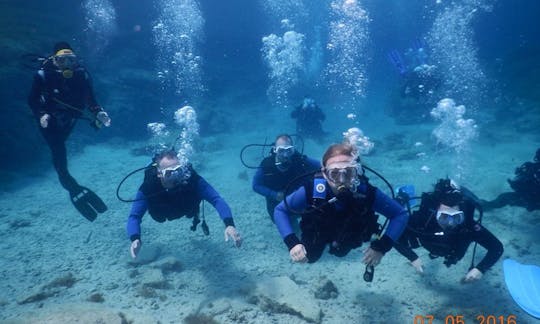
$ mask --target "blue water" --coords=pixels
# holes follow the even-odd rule
[[[81,313],[98,306],[105,322],[115,322],[118,311],[144,322],[180,323],[190,314],[205,314],[219,323],[304,323],[307,319],[282,310],[265,308],[251,299],[256,283],[266,278],[290,277],[301,289],[312,293],[324,276],[334,282],[341,294],[334,300],[313,299],[323,312],[322,323],[412,323],[416,315],[435,315],[437,324],[448,315],[465,314],[468,323],[476,321],[476,315],[517,315],[519,323],[531,323],[535,320],[513,303],[504,284],[501,260],[475,286],[461,286],[458,279],[466,272],[471,252],[455,267],[449,269],[423,255],[429,273],[419,277],[399,254],[390,252],[372,284],[363,283],[359,252],[341,259],[326,255],[314,266],[291,264],[285,247],[266,213],[263,198],[251,191],[252,170],[243,167],[237,157],[245,144],[272,142],[277,134],[297,131],[290,112],[310,95],[327,115],[321,126],[328,133],[323,139],[305,138],[304,153],[319,160],[328,144],[341,141],[347,129],[358,126],[374,148],[364,156],[365,163],[383,174],[395,186],[414,183],[417,192],[428,191],[439,177],[452,177],[486,200],[511,189],[506,182],[521,163],[531,160],[540,143],[540,30],[537,22],[540,5],[538,1],[455,0],[406,1],[340,0],[313,1],[291,0],[139,0],[28,1],[5,0],[0,3],[1,77],[0,142],[0,229],[4,242],[0,243],[0,322],[17,317],[21,323],[45,321],[42,314],[75,304]],[[130,265],[125,225],[130,206],[116,201],[115,188],[125,174],[149,163],[155,146],[171,144],[185,126],[174,122],[174,112],[188,104],[197,111],[197,130],[181,138],[195,149],[190,158],[198,171],[228,200],[246,245],[237,251],[222,243],[221,225],[210,205],[206,207],[213,234],[207,239],[189,231],[187,221],[158,224],[146,216],[143,223],[147,250],[158,250],[158,260],[142,265]],[[25,54],[51,55],[54,42],[67,40],[92,75],[97,100],[112,117],[112,127],[96,131],[80,120],[68,141],[68,160],[73,176],[95,189],[109,206],[109,211],[91,224],[77,214],[57,180],[48,149],[25,102],[38,64]],[[505,257],[529,264],[540,264],[537,224],[540,212],[507,206],[486,216],[485,223],[505,244]],[[170,287],[144,290],[142,280],[167,256],[180,260],[184,270],[164,276]],[[58,288],[43,300],[21,303],[27,297],[70,272],[76,279],[72,286]],[[134,176],[126,185],[125,196],[134,194],[142,177]],[[151,133],[148,123],[164,123],[168,135]],[[257,166],[264,153],[258,150],[247,153],[248,162]],[[105,296],[103,302],[87,301],[95,293]],[[72,321],[55,314],[51,323]],[[370,175],[376,185],[384,189],[385,184]],[[409,77],[421,69],[420,80]],[[403,63],[402,73],[391,61]]]

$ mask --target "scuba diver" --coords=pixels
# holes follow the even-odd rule
[[[235,227],[230,207],[212,186],[193,169],[190,163],[181,164],[177,154],[174,150],[167,149],[155,156],[151,165],[145,168],[144,180],[138,191],[131,208],[127,223],[127,232],[131,241],[130,252],[132,257],[136,258],[142,245],[141,234],[141,222],[146,210],[155,221],[162,223],[168,220],[171,221],[185,216],[194,220],[191,230],[195,231],[199,221],[200,204],[203,199],[212,204],[217,211],[225,226],[225,241],[232,239],[236,247],[240,247],[242,240]],[[204,233],[209,236],[209,231],[203,217],[202,228]],[[139,169],[129,174],[124,180]]]
[[[477,197],[465,187],[460,187],[453,181],[449,179],[441,179],[434,185],[434,192],[422,193],[420,206],[418,210],[414,211],[410,217],[407,228],[394,247],[398,252],[407,258],[418,273],[424,273],[422,261],[413,249],[422,246],[429,251],[429,255],[432,259],[440,257],[444,257],[444,264],[448,267],[455,264],[463,258],[470,244],[474,242],[479,244],[488,251],[479,264],[474,264],[474,257],[476,250],[476,243],[474,249],[472,262],[468,272],[461,280],[465,283],[476,281],[482,278],[483,274],[493,266],[503,253],[503,245],[491,232],[481,225],[482,210]],[[479,220],[474,219],[475,210],[481,214]],[[402,200],[407,203],[410,197],[406,197]]]
[[[307,183],[288,196],[275,208],[274,217],[275,223],[293,261],[314,263],[320,258],[325,248],[329,245],[329,253],[339,257],[347,255],[351,250],[359,247],[365,242],[371,242],[364,254],[362,261],[366,266],[365,281],[372,281],[374,268],[378,265],[385,253],[390,250],[405,228],[408,218],[407,211],[397,202],[369,183],[363,173],[359,158],[353,145],[343,143],[331,145],[323,155],[321,172],[311,177]],[[301,214],[300,228],[301,232],[300,240],[294,233],[288,218],[291,213]],[[372,236],[382,231],[375,211],[389,219],[389,224],[384,234],[375,240],[371,241]]]
[[[320,168],[320,162],[298,152],[293,144],[292,137],[286,134],[281,134],[276,137],[270,156],[265,157],[261,162],[256,172],[252,181],[252,187],[255,192],[265,197],[266,202],[267,211],[273,222],[274,208],[285,198],[285,189],[290,181],[302,175],[316,170]],[[290,190],[296,190],[302,183],[298,183]]]
[[[534,159],[534,162],[526,162],[516,169],[514,179],[509,179],[507,180],[514,192],[505,192],[501,194],[495,199],[491,201],[482,200],[481,203],[485,211],[503,207],[507,205],[523,207],[527,209],[527,211],[540,210],[540,147],[536,152]]]
[[[442,82],[437,73],[437,69],[435,65],[421,64],[403,75],[403,83],[401,89],[401,98],[411,98],[416,100],[417,102],[422,103],[431,98],[435,90],[441,86]]]
[[[65,42],[60,42],[54,45],[54,54],[44,61],[41,67],[34,76],[32,87],[28,99],[28,103],[37,122],[39,130],[46,141],[51,151],[53,164],[61,184],[69,193],[72,202],[77,210],[90,221],[94,221],[99,213],[105,212],[108,208],[97,195],[89,189],[78,184],[68,171],[67,155],[65,143],[76,123],[77,119],[86,119],[91,121],[91,125],[97,129],[103,126],[109,127],[111,123],[109,116],[97,102],[94,96],[91,79],[87,71],[79,62],[70,45]]]
[[[436,101],[437,93],[442,84],[443,80],[436,65],[427,63],[429,57],[424,42],[416,41],[413,47],[409,48],[405,53],[405,60],[398,50],[391,50],[388,55],[388,59],[398,72],[400,77],[399,86],[395,91],[400,93],[392,97],[392,114],[401,122],[407,123],[422,121],[429,117],[428,111]]]
[[[291,118],[296,119],[296,133],[304,138],[312,138],[320,142],[327,133],[322,128],[322,122],[326,119],[325,115],[319,106],[315,102],[313,98],[305,97],[302,104],[296,107],[291,113]]]

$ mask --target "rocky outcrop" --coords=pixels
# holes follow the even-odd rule
[[[264,279],[257,284],[254,292],[250,299],[251,302],[259,306],[263,311],[273,313],[283,313],[293,315],[301,318],[309,322],[316,323],[320,323],[322,319],[322,311],[313,296],[307,289],[297,284],[288,277],[282,276],[278,277]]]

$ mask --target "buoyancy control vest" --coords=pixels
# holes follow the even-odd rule
[[[313,231],[318,232],[341,245],[349,245],[360,246],[363,242],[367,242],[371,240],[373,235],[380,233],[381,227],[377,221],[378,216],[373,210],[373,206],[375,198],[376,188],[366,181],[357,187],[357,192],[350,192],[342,197],[336,197],[322,176],[318,173],[312,181],[305,184],[307,202],[311,202],[311,206],[308,212],[303,215],[300,224],[302,231]]]
[[[162,185],[160,180],[157,176],[157,171],[156,167],[148,168],[145,172],[144,181],[139,190],[142,191],[146,198],[148,207],[148,212],[155,221],[162,222],[173,220],[185,216],[189,218],[198,217],[201,200],[197,192],[197,187],[200,177],[190,165],[191,176],[186,183],[171,189],[165,189]]]
[[[285,189],[291,180],[308,172],[313,171],[307,161],[307,157],[297,152],[292,156],[290,167],[285,171],[279,171],[275,165],[275,158],[274,154],[265,158],[261,164],[263,175],[263,184],[270,189],[277,191],[281,191]],[[292,189],[298,188],[302,183],[298,183],[290,187]]]
[[[44,108],[50,113],[54,113],[58,111],[64,111],[70,114],[75,118],[80,117],[81,113],[76,110],[68,109],[54,100],[56,99],[62,102],[78,108],[78,109],[83,110],[89,99],[94,100],[88,96],[92,96],[91,83],[88,73],[84,67],[78,66],[73,69],[73,76],[68,79],[64,78],[59,70],[55,68],[52,62],[47,61],[37,74],[41,77],[43,84],[42,94],[44,102]]]

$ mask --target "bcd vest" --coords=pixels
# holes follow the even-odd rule
[[[275,191],[280,191],[285,189],[289,182],[297,177],[310,171],[312,171],[307,163],[306,156],[296,153],[292,156],[290,168],[285,171],[279,171],[275,165],[275,156],[272,155],[264,159],[261,164],[263,175],[263,184],[267,187]],[[300,182],[291,186],[291,190],[300,187]]]
[[[145,171],[144,181],[140,188],[146,198],[148,207],[148,212],[155,221],[162,222],[173,220],[185,216],[191,218],[199,215],[199,207],[201,200],[197,193],[197,185],[200,177],[190,166],[191,172],[191,176],[186,185],[181,185],[175,188],[167,190],[163,187],[160,180],[157,176],[157,169],[153,166]]]
[[[307,201],[312,203],[311,209],[302,218],[300,225],[303,231],[326,232],[336,243],[344,245],[355,242],[369,242],[374,234],[379,234],[381,228],[377,221],[378,217],[372,208],[375,198],[376,188],[366,182],[367,188],[365,193],[354,192],[346,199],[338,199],[338,201],[344,205],[343,209],[336,208],[336,202],[331,202],[335,197],[325,180],[321,177],[316,176],[313,182],[309,182],[305,186]]]

